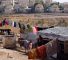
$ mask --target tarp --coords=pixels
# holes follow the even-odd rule
[[[46,34],[46,33],[50,34],[54,34],[64,36],[68,36],[68,27],[53,27],[55,28],[51,28],[39,31],[38,33],[42,34]]]

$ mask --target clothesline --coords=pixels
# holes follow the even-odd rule
[[[0,27],[5,26],[3,25],[8,25],[13,27],[24,28],[22,29],[26,28],[25,23],[24,25],[21,21],[21,23],[17,21],[12,21],[5,18],[4,20],[0,21]]]
[[[5,19],[2,21],[0,21],[0,27],[4,26],[5,25],[9,25],[14,27],[18,27],[19,25],[18,24],[19,22],[12,21]]]

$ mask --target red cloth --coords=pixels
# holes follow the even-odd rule
[[[37,34],[38,31],[36,26],[34,27],[33,28],[33,33],[36,34]]]
[[[35,28],[37,32],[38,30],[38,29],[36,25]]]
[[[5,20],[5,25],[9,25],[9,24],[8,20]]]
[[[39,58],[43,60],[44,60],[47,55],[46,52],[46,46],[42,45],[43,46],[37,47],[37,51],[38,57]]]
[[[2,27],[2,22],[0,22],[0,27]]]
[[[38,57],[36,50],[37,49],[32,49],[32,50],[28,52],[28,59],[37,59],[37,55]]]

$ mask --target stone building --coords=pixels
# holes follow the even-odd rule
[[[60,13],[60,10],[58,5],[54,4],[48,9],[53,13]]]
[[[29,0],[29,5],[30,7],[34,5],[35,4],[35,0]]]
[[[2,0],[1,3],[1,5],[5,7],[4,13],[12,13],[13,11],[13,3],[12,5],[13,1],[11,0]]]
[[[68,13],[68,3],[63,3],[64,8],[64,12],[67,13]]]
[[[6,5],[10,5],[14,6],[15,4],[19,4],[23,6],[28,6],[29,2],[29,0],[2,0],[2,3],[5,7]]]
[[[43,0],[44,4],[49,5],[52,3],[52,0]]]
[[[12,3],[12,0],[1,0],[1,4],[4,6],[13,4]]]
[[[35,3],[42,3],[43,1],[43,3],[48,5],[48,4],[52,3],[52,0],[1,0],[1,3],[4,7],[5,5],[5,13],[12,13],[14,9],[14,6],[18,5],[22,7],[23,8],[31,7],[34,6]],[[37,6],[39,6],[38,4]],[[41,6],[42,8],[42,5]]]
[[[43,13],[44,11],[44,6],[41,4],[37,4],[35,7],[35,12],[38,13]]]
[[[23,7],[26,8],[29,4],[29,0],[18,0],[18,4]]]
[[[52,0],[1,0],[3,5],[9,5],[9,4],[14,6],[16,3],[17,3],[23,6],[30,6],[35,4],[36,3],[42,2],[46,4],[48,4],[52,3]]]

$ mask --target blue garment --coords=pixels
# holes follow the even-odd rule
[[[14,27],[16,27],[16,22],[14,22]]]

